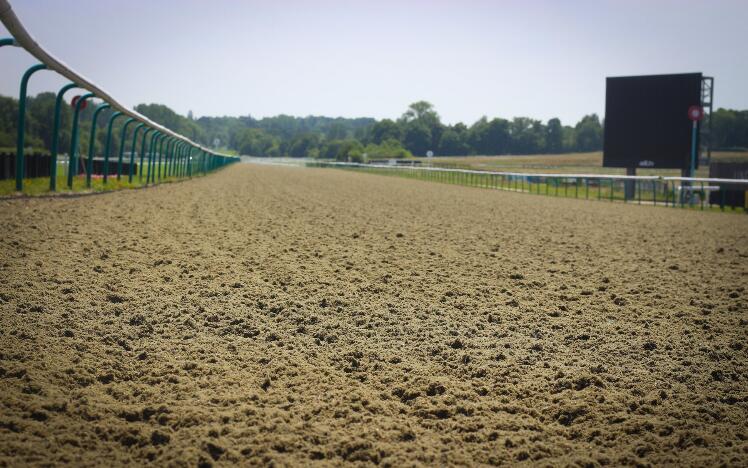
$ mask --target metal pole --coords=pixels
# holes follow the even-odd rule
[[[154,170],[153,178],[153,182],[160,181],[161,175],[161,171],[162,155],[164,142],[166,138],[166,135],[162,135],[158,140],[158,149],[157,154],[153,157],[156,161],[156,167]]]
[[[172,147],[171,161],[169,165],[168,174],[170,176],[175,176],[175,172],[176,166],[178,160],[179,152],[181,149],[181,141],[175,140]]]
[[[182,144],[179,153],[177,161],[176,171],[175,175],[180,178],[183,177],[184,169],[184,160],[187,148],[187,144]]]
[[[79,98],[76,103],[73,118],[73,124],[71,138],[71,149],[69,159],[68,175],[67,184],[71,190],[73,186],[73,178],[77,173],[77,165],[76,156],[78,144],[79,115],[83,102],[90,98],[94,97],[94,93],[87,93]]]
[[[60,124],[62,103],[64,99],[64,93],[73,88],[79,87],[74,83],[70,83],[70,84],[63,86],[58,92],[56,97],[53,124],[53,129],[51,145],[50,187],[50,191],[56,191],[57,173],[57,159],[58,153],[59,131]]]
[[[123,161],[124,152],[126,144],[126,135],[127,129],[130,123],[134,122],[136,120],[133,118],[129,118],[125,122],[121,133],[119,153],[118,157],[117,180],[119,181],[121,178],[122,165]]]
[[[130,163],[128,181],[131,185],[133,177],[135,160],[136,147],[137,143],[137,138],[139,130],[146,125],[143,123],[139,123],[134,130],[133,135],[131,148]]]
[[[91,187],[91,179],[93,168],[93,161],[95,145],[95,138],[97,127],[97,119],[100,112],[105,109],[110,108],[110,105],[106,103],[101,103],[96,109],[93,114],[91,128],[89,144],[88,158],[87,163],[86,185],[87,189]]]
[[[30,78],[35,72],[48,68],[43,64],[38,64],[28,68],[23,75],[21,80],[19,97],[17,139],[16,162],[16,190],[21,192],[23,188],[24,168],[24,159],[25,115],[27,87]]]
[[[180,141],[178,150],[174,157],[174,177],[180,177],[179,170],[181,166],[182,162],[182,154],[184,154],[184,150],[186,147],[186,143]]]
[[[181,155],[181,151],[183,143],[181,141],[177,141],[173,150],[174,154],[173,153],[173,158],[170,169],[170,175],[178,178],[179,159]]]
[[[185,145],[182,151],[182,154],[180,158],[179,175],[181,177],[185,177],[186,173],[187,163],[186,165],[187,155],[190,147],[189,145]]]
[[[141,141],[140,165],[138,171],[139,181],[143,182],[142,181],[144,159],[147,147],[147,143],[146,139],[149,132],[154,130],[151,128],[146,128],[143,134]]]
[[[692,125],[691,152],[690,166],[689,175],[691,178],[695,177],[696,163],[697,148],[696,146],[697,142],[698,124],[697,120],[693,120]],[[694,199],[691,181],[686,184],[682,184],[682,187],[689,187],[689,204],[693,204]]]
[[[157,168],[154,166],[157,161],[156,156],[156,151],[161,139],[166,135],[159,132],[155,132],[151,139],[150,151],[149,158],[149,165],[148,176],[146,182],[155,183],[155,175]],[[153,167],[151,170],[151,165]]]
[[[175,141],[173,137],[169,137],[168,140],[165,157],[164,178],[169,177],[169,172],[171,165],[171,163]]]
[[[168,154],[172,138],[166,134],[160,145],[159,168],[159,172],[158,179],[159,183],[162,178],[166,179],[166,170],[168,163]]]
[[[177,170],[177,177],[184,177],[185,173],[185,166],[186,168],[185,161],[186,155],[188,148],[188,144],[183,144],[178,161]]]
[[[163,178],[166,178],[166,166],[168,163],[168,152],[171,142],[171,136],[165,136],[165,138],[161,141],[160,145],[159,160],[159,168],[157,180],[160,184],[163,172]]]
[[[151,182],[151,177],[153,172],[155,172],[155,168],[153,167],[154,157],[155,143],[161,134],[159,131],[154,131],[151,137],[148,149],[147,155],[149,164],[146,176],[146,186]]]
[[[109,158],[111,146],[113,124],[116,118],[124,114],[118,111],[112,114],[109,119],[108,123],[108,127],[106,140],[104,154],[103,179],[103,183],[106,184],[108,179],[109,162]]]
[[[161,181],[162,167],[162,156],[165,164],[166,161],[166,156],[164,153],[164,145],[166,142],[168,150],[168,145],[170,141],[170,137],[164,134],[162,139],[161,137],[159,144],[158,163],[158,176],[157,181],[159,182]],[[164,170],[164,178],[165,176],[165,168]]]

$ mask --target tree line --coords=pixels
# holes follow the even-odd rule
[[[360,161],[366,155],[370,159],[424,156],[430,151],[437,155],[447,156],[556,153],[596,151],[602,149],[603,123],[596,114],[586,115],[573,126],[563,125],[557,117],[544,122],[526,117],[509,119],[483,117],[469,126],[463,123],[445,125],[431,103],[419,101],[410,105],[399,118],[377,120],[370,118],[334,118],[318,116],[298,117],[282,115],[257,119],[250,116],[193,118],[191,113],[183,117],[162,104],[140,104],[134,109],[147,117],[208,147],[234,150],[240,154],[264,157],[288,156]],[[27,99],[26,132],[26,145],[40,151],[50,150],[52,136],[52,119],[55,102],[54,93],[45,92]],[[712,148],[729,149],[748,149],[748,111],[719,109],[712,114]],[[15,98],[0,96],[0,148],[15,148],[18,102]],[[71,141],[72,108],[67,103],[62,108],[59,146],[61,154],[69,152]],[[87,151],[90,134],[90,122],[97,103],[91,103],[80,115],[80,151]],[[106,136],[106,123],[112,112],[107,109],[101,112],[95,146],[97,154],[103,153]],[[112,142],[113,154],[117,154],[121,145],[121,129],[125,119],[120,117],[115,122]],[[125,137],[125,150],[131,151],[133,124]]]
[[[281,156],[323,158],[358,161],[366,154],[370,159],[426,156],[428,152],[446,156],[553,153],[600,150],[602,146],[602,123],[596,114],[587,115],[574,126],[563,126],[558,118],[552,119],[546,123],[525,117],[518,117],[511,120],[483,117],[470,126],[460,123],[445,126],[432,104],[425,101],[413,102],[398,119],[329,119],[318,117],[295,118],[284,116],[254,120],[250,118],[221,118],[223,122],[232,121],[229,128],[236,129],[225,134],[230,147],[241,153],[256,156]],[[196,121],[201,123],[211,118],[201,118]],[[280,128],[295,130],[281,133]],[[244,126],[238,124],[241,119]]]

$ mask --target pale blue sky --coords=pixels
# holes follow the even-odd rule
[[[163,103],[183,114],[272,116],[278,114],[397,118],[413,100],[431,101],[446,123],[473,122],[483,115],[504,117],[527,116],[544,120],[556,116],[569,125],[587,113],[604,114],[605,76],[701,71],[715,77],[715,105],[748,110],[748,47],[745,41],[748,1],[642,0],[579,1],[399,0],[249,1],[229,0],[11,0],[14,10],[32,34],[54,54],[106,89],[126,105],[148,102]],[[19,76],[35,61],[20,50],[0,49],[0,94],[16,96]],[[33,77],[29,93],[55,89],[65,82],[47,71]]]

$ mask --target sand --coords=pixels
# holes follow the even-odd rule
[[[446,185],[336,170],[237,165],[206,177],[148,189],[69,199],[19,199],[0,203],[0,465],[53,464],[110,465],[153,463],[172,466],[242,464],[480,465],[484,464],[583,465],[748,465],[748,216],[557,198]]]

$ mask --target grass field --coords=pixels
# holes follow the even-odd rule
[[[212,175],[177,184],[77,198],[0,199],[0,414],[0,465],[17,466],[34,464],[200,466],[215,464],[304,466],[354,464],[358,466],[531,465],[554,466],[744,466],[748,464],[748,335],[748,217],[530,195],[338,170],[236,164]]]
[[[433,159],[432,164],[439,167],[459,168],[466,169],[500,171],[509,171],[539,173],[543,172],[560,173],[611,174],[625,175],[625,169],[619,168],[602,168],[602,152],[591,152],[589,153],[574,153],[553,155],[493,156],[439,157]],[[713,161],[748,161],[748,152],[712,152]],[[681,176],[679,170],[648,169],[642,168],[637,170],[637,175]],[[697,171],[697,177],[708,177],[708,167],[700,167]]]

